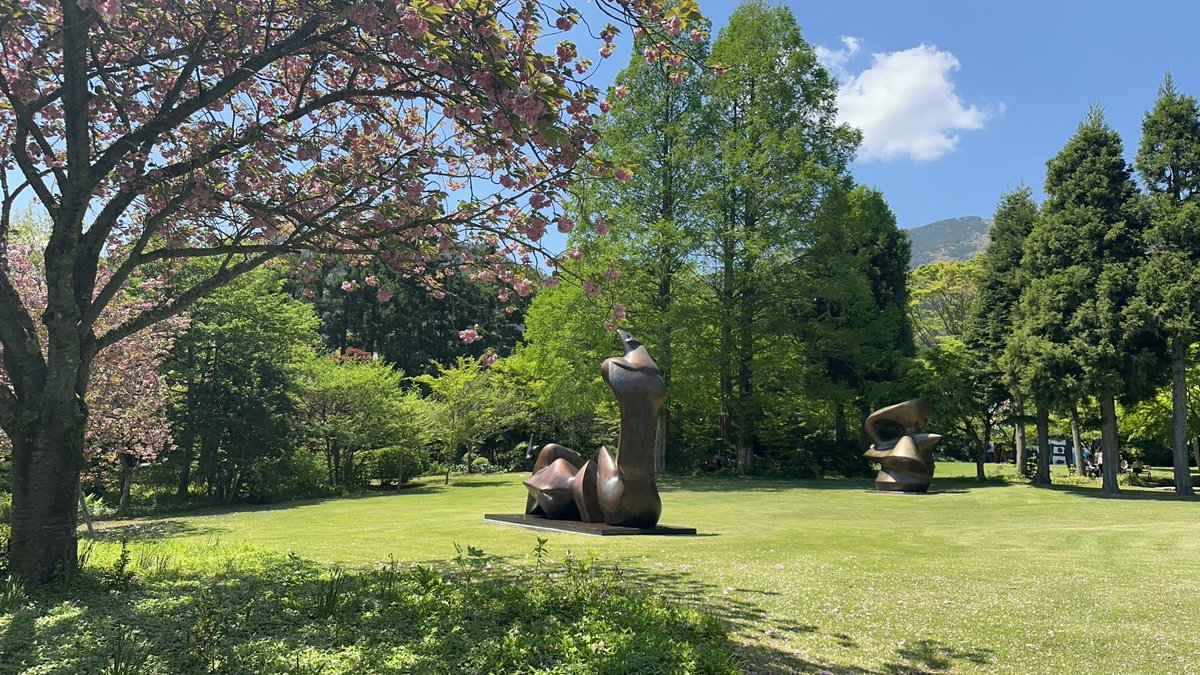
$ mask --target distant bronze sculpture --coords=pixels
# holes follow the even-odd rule
[[[524,482],[529,494],[525,513],[555,519],[580,520],[584,522],[603,522],[609,525],[654,529],[661,514],[661,501],[656,488],[654,469],[654,446],[657,416],[664,397],[665,386],[657,366],[643,345],[625,331],[618,331],[625,355],[604,360],[600,372],[618,399],[621,419],[620,434],[615,458],[602,446],[596,462],[586,460],[577,453],[554,442],[542,447],[534,466],[534,474]]]
[[[932,449],[942,436],[923,432],[932,414],[931,408],[927,402],[917,399],[879,409],[867,418],[864,429],[874,442],[863,455],[880,462],[881,470],[875,480],[875,487],[881,491],[926,492],[931,484],[934,468]]]

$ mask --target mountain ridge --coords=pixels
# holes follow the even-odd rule
[[[907,230],[912,244],[912,252],[908,268],[913,269],[929,263],[947,260],[965,261],[981,253],[988,243],[988,230],[992,223],[992,219],[978,216],[960,216],[940,220]]]

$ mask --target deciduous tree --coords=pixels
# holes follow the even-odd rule
[[[585,84],[590,58],[567,34],[551,46],[544,27],[566,32],[579,22],[579,12],[566,5],[508,1],[436,1],[416,4],[307,0],[291,4],[161,0],[7,0],[0,24],[0,122],[3,170],[0,251],[9,243],[9,215],[17,199],[31,193],[53,222],[45,257],[46,309],[30,307],[16,294],[5,256],[0,267],[0,343],[8,382],[0,388],[0,425],[13,444],[11,570],[34,583],[48,579],[55,568],[76,565],[75,505],[83,452],[89,373],[98,352],[186,308],[222,284],[286,252],[376,256],[436,289],[447,265],[511,270],[510,263],[534,256],[546,224],[555,219],[557,195],[593,140],[595,91]],[[655,0],[620,0],[599,5],[615,19],[664,38],[687,31],[699,12],[691,0],[664,5]],[[152,269],[163,278],[157,301],[115,327],[102,327],[97,320],[135,277]],[[193,280],[177,275],[184,262],[201,256],[218,260],[210,276]],[[656,42],[646,57],[671,58],[671,48]],[[610,54],[615,25],[596,30]],[[109,279],[98,277],[102,257],[113,270]],[[45,349],[35,337],[40,323],[48,336]],[[510,283],[532,283],[519,274]]]

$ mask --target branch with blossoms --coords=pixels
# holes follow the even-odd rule
[[[84,336],[99,334],[83,352],[102,349],[173,315],[233,277],[286,253],[374,255],[399,270],[438,268],[493,275],[521,297],[536,283],[513,266],[559,259],[540,243],[548,225],[575,227],[561,212],[562,192],[580,168],[628,179],[629,167],[609,167],[586,152],[595,139],[597,91],[586,83],[592,65],[575,43],[564,39],[548,54],[537,51],[546,24],[568,32],[578,21],[578,12],[529,2],[462,3],[455,0],[417,0],[399,5],[368,0],[305,0],[286,7],[267,2],[233,7],[222,0],[64,0],[24,0],[0,22],[0,127],[6,129],[2,154],[6,215],[18,194],[31,190],[54,222],[47,264],[48,312],[56,316],[79,315]],[[617,21],[658,37],[652,58],[670,61],[678,53],[669,44],[700,17],[693,2],[618,1],[600,4]],[[30,338],[35,322],[0,267],[0,340],[24,381],[39,382],[45,354]],[[115,325],[94,326],[134,276],[148,270],[163,275],[156,299]],[[188,260],[211,256],[221,261],[216,274],[185,288],[173,285]],[[600,58],[611,55],[615,25],[602,28]],[[414,275],[436,291],[437,272]],[[447,208],[451,195],[468,194],[456,208]],[[101,258],[113,273],[100,279]]]

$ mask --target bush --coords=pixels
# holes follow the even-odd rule
[[[317,453],[302,449],[295,449],[272,460],[263,460],[252,463],[247,467],[241,498],[248,502],[268,503],[286,500],[321,497],[339,493],[330,484],[323,457]]]
[[[429,453],[427,449],[408,446],[391,446],[362,453],[363,464],[360,476],[364,481],[378,481],[384,485],[390,484],[401,485],[425,470],[429,462]]]

